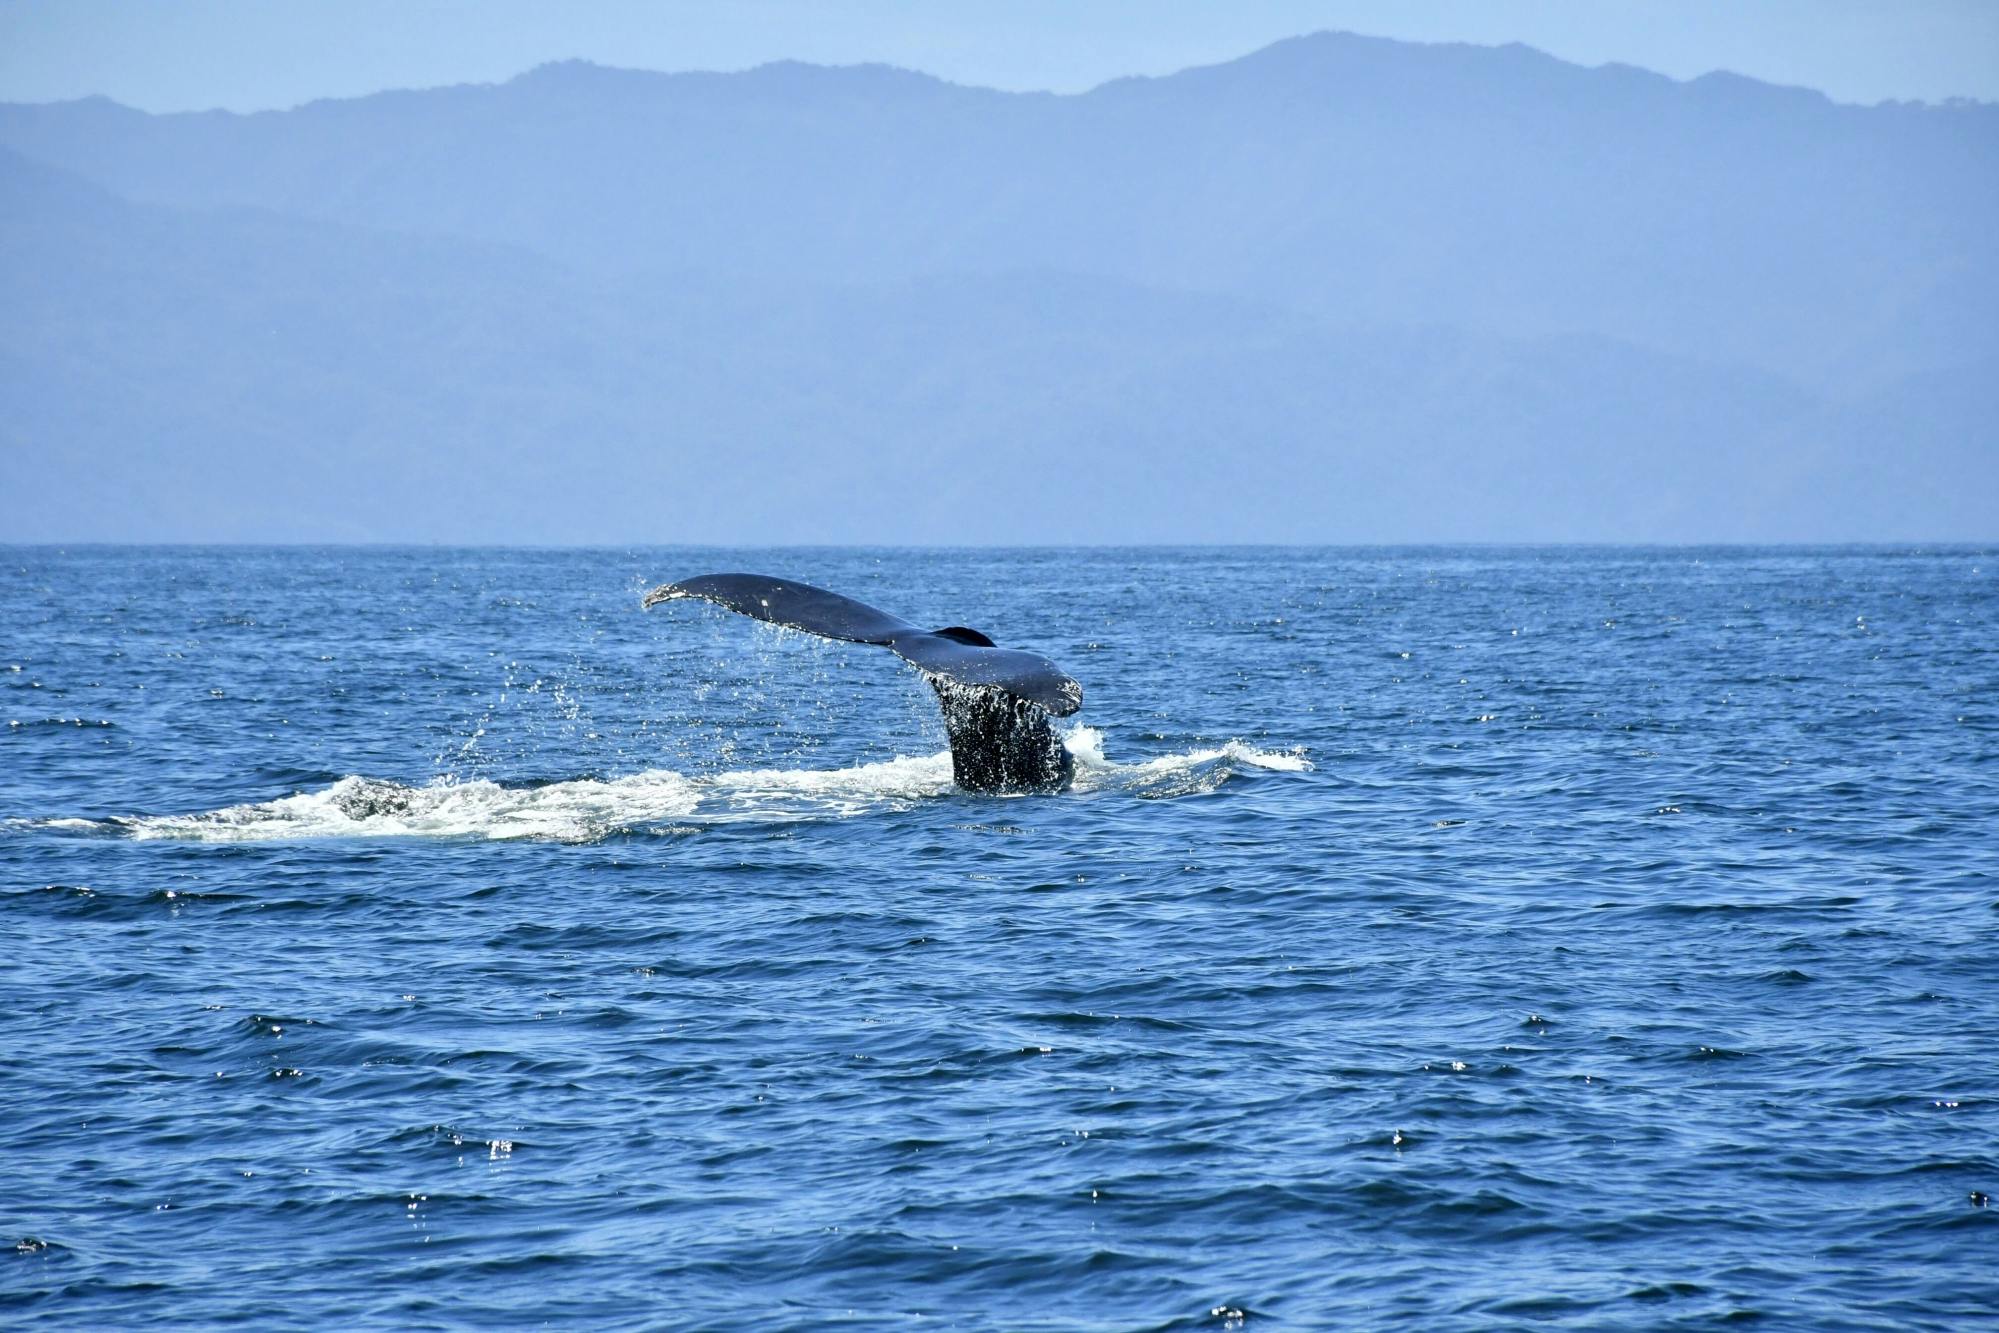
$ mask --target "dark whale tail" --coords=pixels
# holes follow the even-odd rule
[[[838,640],[885,646],[921,669],[938,695],[952,750],[954,776],[960,787],[981,792],[1051,791],[1067,786],[1073,774],[1073,761],[1050,724],[1050,716],[1067,716],[1081,708],[1082,688],[1044,656],[996,646],[983,632],[958,625],[926,632],[886,612],[811,585],[762,575],[712,574],[663,585],[646,594],[643,606],[684,598],[703,599],[753,618]]]

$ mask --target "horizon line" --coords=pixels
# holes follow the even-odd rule
[[[790,542],[776,543],[665,541],[584,543],[417,540],[322,540],[276,541],[230,539],[153,541],[110,539],[35,541],[0,540],[0,551],[93,549],[426,550],[580,551],[697,549],[755,551],[862,550],[985,551],[1144,550],[1336,550],[1484,549],[1507,550],[1564,549],[1617,550],[1789,550],[1945,548],[1999,550],[1999,537],[1987,538],[1891,538],[1762,540],[1673,538],[1633,541],[1586,539],[1435,539],[1346,541],[1034,542],[985,543],[863,542]]]

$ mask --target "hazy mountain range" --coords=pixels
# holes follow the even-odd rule
[[[148,115],[99,99],[0,110],[0,539],[793,542],[1989,539],[1999,527],[1999,106],[1850,106],[1724,74],[1683,83],[1628,67],[1578,68],[1521,47],[1426,46],[1324,34],[1288,41],[1231,63],[1064,96],[974,90],[891,68],[775,65],[739,74],[654,74],[561,63],[501,84],[391,93],[270,113]]]

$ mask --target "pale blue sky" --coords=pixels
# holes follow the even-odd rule
[[[1823,90],[1842,101],[1967,96],[1999,101],[1999,0],[1303,0],[732,0],[579,0],[564,4],[493,0],[0,0],[0,100],[45,101],[101,93],[146,110],[260,109],[394,88],[502,80],[544,61],[570,57],[652,70],[737,69],[784,57],[823,63],[887,62],[986,87],[1075,91],[1123,74],[1155,74],[1229,59],[1291,34],[1331,28],[1423,41],[1524,42],[1583,65],[1622,60],[1686,79],[1717,68]]]

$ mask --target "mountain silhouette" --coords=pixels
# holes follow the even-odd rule
[[[1855,106],[1726,74],[1681,83],[1629,67],[1578,68],[1523,47],[1428,46],[1326,33],[1284,42],[1233,62],[1061,96],[973,90],[893,68],[777,64],[738,74],[653,74],[565,62],[498,84],[391,93],[270,113],[147,115],[102,100],[0,108],[0,486],[40,497],[0,530],[15,539],[662,541],[1730,540],[1988,538],[1999,467],[1999,107]]]

